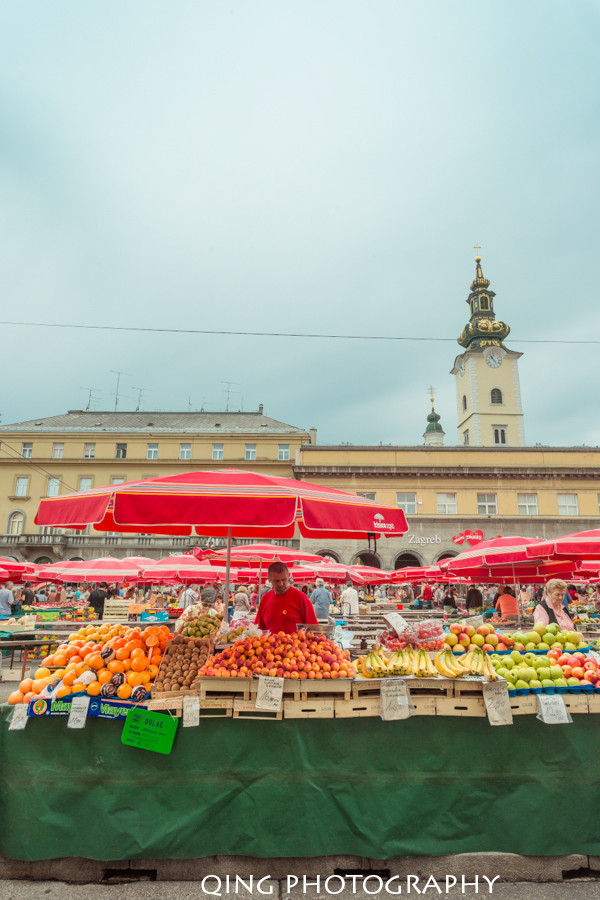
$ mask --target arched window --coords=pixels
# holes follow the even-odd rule
[[[491,404],[502,404],[503,402],[502,392],[499,388],[495,388],[491,390]]]
[[[8,521],[8,534],[13,535],[18,535],[22,534],[24,525],[25,517],[23,512],[19,511],[15,511],[10,514]]]
[[[467,400],[466,395],[463,395],[462,400],[462,407],[463,411],[466,411],[467,407]]]

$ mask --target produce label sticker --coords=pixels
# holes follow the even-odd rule
[[[395,630],[398,635],[401,635],[409,626],[408,622],[398,613],[394,612],[385,614],[382,616],[387,623]]]
[[[256,709],[266,710],[276,712],[281,710],[283,694],[284,679],[282,678],[267,676],[260,676],[258,679],[258,685],[257,696],[255,705]]]
[[[183,696],[183,727],[192,727],[199,726],[200,722],[200,701],[199,696]]]
[[[84,728],[86,723],[91,697],[85,694],[73,696],[67,724],[67,728]]]
[[[134,708],[129,711],[126,718],[121,737],[121,743],[135,747],[164,754],[170,754],[178,724],[178,720],[171,716],[142,709]]]
[[[506,680],[492,682],[483,682],[483,695],[486,707],[489,722],[491,726],[513,725],[513,718]]]
[[[8,730],[23,730],[26,726],[28,720],[27,709],[27,704],[19,704],[14,706]]]
[[[381,689],[381,703],[380,712],[382,720],[387,721],[405,719],[415,714],[415,708],[411,701],[410,694],[406,682],[401,678],[390,678],[388,679],[382,679],[380,683]]]
[[[463,624],[467,625],[471,625],[472,627],[477,628],[484,624],[483,616],[475,616],[471,617],[463,619]]]
[[[560,694],[548,695],[541,694],[537,695],[538,709],[537,719],[547,724],[565,724],[572,723],[572,718],[565,705],[563,698]]]

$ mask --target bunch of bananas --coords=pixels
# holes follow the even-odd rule
[[[413,665],[413,670],[412,674],[416,677],[425,678],[438,677],[438,670],[424,649],[419,649],[416,655],[416,659]]]
[[[390,658],[386,658],[381,650],[373,650],[365,656],[358,659],[354,665],[357,673],[367,678],[375,678],[412,675],[425,678],[438,677],[438,670],[429,657],[426,651],[422,649],[415,651],[411,646],[403,650],[399,650],[392,654]]]
[[[453,656],[451,648],[449,647],[444,650],[437,653],[434,659],[434,664],[440,675],[446,678],[454,678],[462,676],[466,674],[465,670],[457,661]]]
[[[488,681],[497,681],[499,677],[491,663],[488,655],[484,650],[478,649],[470,651],[459,657],[456,661],[464,670],[463,674],[467,674],[475,676],[483,676]]]

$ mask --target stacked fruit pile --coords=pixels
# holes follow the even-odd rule
[[[219,615],[215,616],[207,613],[184,619],[180,632],[185,637],[202,638],[209,637],[217,633],[221,626],[223,616]]]
[[[505,678],[508,683],[509,690],[519,690],[539,693],[545,689],[551,692],[557,689],[574,689],[594,691],[600,683],[600,668],[597,661],[580,652],[565,654],[556,649],[550,651],[544,656],[528,652],[524,654],[517,650],[512,651],[508,656],[491,656],[491,662],[498,676]]]
[[[441,623],[429,620],[412,624],[399,635],[395,631],[387,630],[380,633],[377,638],[377,645],[394,650],[403,650],[409,647],[431,651],[444,649],[444,642],[443,627]]]
[[[255,625],[251,619],[244,618],[236,620],[229,625],[223,624],[216,640],[218,644],[232,644],[236,641],[251,637],[257,636],[261,634],[261,630]]]
[[[59,620],[83,621],[88,620],[88,621],[97,619],[97,613],[93,607],[82,608],[84,607],[75,610],[62,613],[59,614]]]
[[[60,645],[56,651],[45,658],[41,667],[37,670],[33,679],[26,679],[21,682],[19,689],[11,694],[8,703],[28,702],[38,696],[49,696],[51,690],[57,699],[77,693],[86,693],[91,696],[114,697],[139,701],[145,697],[158,673],[163,654],[172,636],[166,626],[150,626],[143,631],[119,624],[97,628],[89,626],[70,636],[68,643]]]
[[[342,650],[332,641],[321,634],[301,630],[295,634],[280,632],[276,634],[263,634],[237,641],[230,647],[210,658],[198,673],[202,676],[237,677],[251,677],[255,675],[266,675],[291,679],[332,679],[353,677],[355,673],[347,652]]]
[[[441,651],[431,660],[425,650],[409,647],[404,650],[398,650],[388,657],[383,651],[377,649],[358,659],[354,665],[359,676],[370,678],[384,678],[392,676],[411,676],[425,678],[434,678],[440,676],[447,678],[463,677],[467,675],[476,675],[485,677],[489,681],[498,680],[498,676],[493,667],[489,655],[478,646],[458,658],[454,657],[449,647]]]
[[[489,652],[508,650],[509,644],[506,643],[504,635],[496,633],[494,627],[489,624],[483,624],[476,628],[472,625],[456,622],[449,625],[449,631],[444,634],[444,643],[455,651],[462,653],[479,648]],[[510,640],[510,647],[515,642]]]
[[[530,632],[507,634],[503,637],[507,648],[513,648],[521,652],[546,652],[550,649],[572,652],[588,646],[580,632],[561,630],[557,624],[548,624],[536,623]]]
[[[198,672],[207,661],[210,650],[210,643],[207,639],[195,638],[186,638],[181,635],[176,635],[167,645],[159,671],[152,687],[153,693],[159,692],[193,691],[199,689]]]

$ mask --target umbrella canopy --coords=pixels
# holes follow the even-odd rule
[[[256,543],[247,545],[231,547],[231,562],[239,566],[251,566],[259,568],[265,563],[280,561],[284,563],[306,562],[320,564],[324,562],[323,557],[310,553],[287,547],[283,547],[268,543]],[[214,565],[222,565],[227,555],[227,550],[214,551],[206,561]],[[198,555],[195,547],[193,555]]]
[[[480,566],[491,566],[527,562],[533,554],[533,548],[540,543],[538,539],[511,536],[507,536],[479,542],[476,546],[465,551],[457,556],[441,561],[440,567],[450,573],[457,573]],[[532,552],[528,555],[530,548]]]
[[[8,577],[15,575],[30,575],[34,576],[37,572],[38,568],[35,564],[27,562],[22,562],[7,558],[0,558],[0,566],[6,573]]]
[[[540,541],[527,550],[528,556],[533,556],[554,559],[587,560],[595,560],[600,559],[600,529],[569,534],[555,539]],[[4,564],[0,559],[0,564]]]
[[[485,583],[498,583],[503,582],[518,583],[544,581],[553,578],[559,578],[568,577],[577,569],[577,565],[568,561],[549,561],[532,560],[522,563],[473,566],[467,569],[462,569],[460,575],[474,582]],[[446,576],[450,579],[456,578],[457,574],[448,572]]]
[[[226,569],[223,559],[223,565],[219,567],[203,562],[190,554],[185,554],[167,557],[142,568],[139,580],[153,583],[164,581],[172,581],[186,583],[202,583],[220,581],[225,581]],[[237,570],[230,569],[230,580],[237,581]]]
[[[416,567],[407,567],[390,572],[389,576],[391,583],[411,582],[431,580],[443,580],[448,574],[441,570],[437,564],[432,566]]]
[[[51,564],[40,569],[39,577],[43,577],[55,579],[65,582],[104,581],[114,583],[128,581],[134,578],[139,574],[140,566],[123,560],[111,557],[105,557],[87,561],[76,560],[66,561],[60,564]]]
[[[389,583],[391,573],[374,567],[363,565],[352,565],[347,568],[350,572],[361,576],[365,583],[374,584],[378,584]]]
[[[300,575],[304,572],[306,580],[314,580],[318,577],[331,582],[340,582],[351,581],[356,584],[364,584],[365,580],[359,573],[353,572],[349,567],[330,561],[324,560],[320,563],[305,563],[294,567],[294,571]]]
[[[250,472],[230,469],[221,471],[202,471],[120,484],[44,499],[40,503],[35,521],[37,525],[82,528],[92,523],[97,530],[179,534],[196,534],[252,537],[267,536],[283,539],[293,537],[297,526],[304,537],[325,538],[363,538],[369,534],[392,536],[403,535],[408,529],[402,510],[324,486]]]

